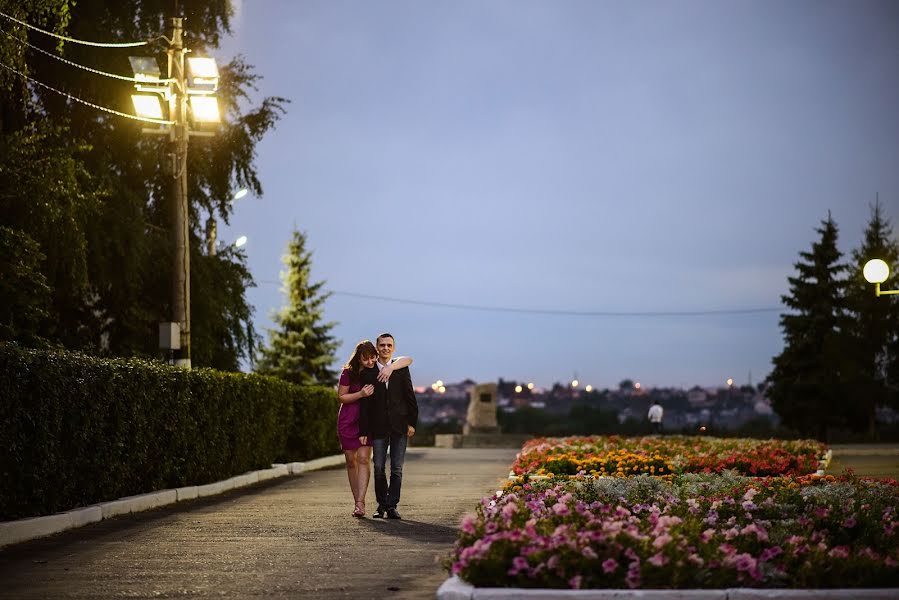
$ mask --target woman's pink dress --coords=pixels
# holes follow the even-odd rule
[[[359,440],[359,427],[358,427],[360,407],[360,401],[342,404],[340,406],[337,422],[337,433],[343,450],[353,450],[363,447]],[[361,390],[362,386],[361,382],[351,379],[349,370],[344,369],[340,376],[339,381],[339,386],[348,386],[350,393],[355,393]]]

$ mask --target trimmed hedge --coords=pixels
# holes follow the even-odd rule
[[[333,390],[319,387],[301,387],[269,377],[201,369],[188,371],[156,362],[133,359],[103,359],[69,352],[24,350],[12,344],[0,344],[0,520],[42,515],[130,495],[216,481],[251,470],[269,467],[275,460],[302,460],[340,451],[334,426],[338,404]]]

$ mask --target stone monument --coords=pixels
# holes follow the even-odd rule
[[[463,427],[463,435],[474,434],[496,434],[500,432],[497,422],[496,414],[497,406],[496,398],[497,394],[497,387],[496,383],[476,384],[469,392],[469,402],[466,421]]]
[[[436,434],[435,439],[435,446],[446,448],[519,448],[532,436],[524,434],[502,434],[497,421],[497,383],[487,383],[474,385],[469,393],[469,402],[465,424],[461,434]]]

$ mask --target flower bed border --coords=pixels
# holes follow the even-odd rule
[[[899,597],[899,588],[800,589],[779,588],[675,589],[589,589],[583,590],[504,588],[477,588],[463,581],[457,576],[452,576],[443,582],[437,591],[437,600],[508,600],[519,598],[538,600],[565,600],[569,599],[586,600],[686,600],[690,599],[705,600],[769,600],[774,599],[799,600],[842,600],[848,598],[855,600],[894,600]]]

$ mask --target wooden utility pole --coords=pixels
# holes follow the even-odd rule
[[[172,163],[172,232],[173,238],[172,321],[178,323],[180,328],[180,349],[176,351],[175,364],[189,369],[191,365],[190,340],[190,265],[187,178],[188,127],[187,122],[187,85],[182,37],[182,17],[173,17],[173,33],[168,51],[168,78],[173,80],[169,102],[169,114],[174,123],[170,130],[170,140]]]

